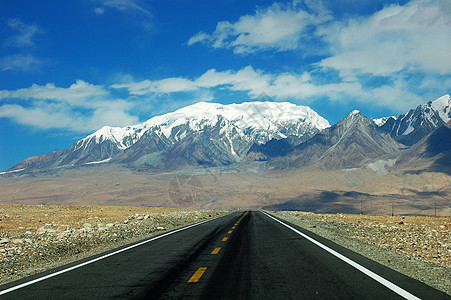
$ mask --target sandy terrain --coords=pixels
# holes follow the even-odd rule
[[[154,174],[150,172],[139,172],[114,166],[86,167],[66,171],[47,177],[30,177],[26,178],[0,177],[0,204],[88,205],[157,206],[208,209],[264,208],[274,210],[297,210],[321,213],[365,213],[390,214],[393,206],[396,214],[432,215],[450,216],[451,176],[443,173],[424,172],[420,173],[411,172],[380,175],[369,169],[347,170],[323,170],[312,168],[293,171],[269,172],[261,171],[258,164],[247,168],[245,173],[235,173],[234,168],[196,169],[160,174]]]

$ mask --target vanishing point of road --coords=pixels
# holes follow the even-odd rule
[[[370,260],[301,228],[275,218],[261,211],[237,212],[159,235],[141,242],[90,258],[83,261],[52,270],[0,287],[0,299],[211,299],[412,299],[451,299],[446,294]]]

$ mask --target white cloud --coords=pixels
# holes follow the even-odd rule
[[[211,36],[203,32],[200,32],[190,38],[187,43],[188,45],[189,46],[190,46],[196,43],[200,42],[209,41]]]
[[[43,99],[47,100],[52,99],[63,99],[63,101],[70,101],[78,99],[83,99],[92,96],[101,96],[108,95],[108,92],[101,86],[90,84],[82,80],[75,80],[77,81],[68,88],[56,87],[53,83],[49,83],[44,86],[34,84],[30,87],[12,91],[6,90],[0,90],[0,99],[9,98],[15,98],[26,99],[30,98],[35,99]]]
[[[427,96],[448,92],[451,69],[451,2],[447,0],[413,0],[403,5],[388,5],[372,14],[360,16],[354,14],[342,15],[335,15],[324,6],[322,1],[308,0],[295,1],[290,4],[275,3],[266,9],[257,9],[254,14],[241,16],[236,22],[224,21],[217,23],[216,30],[212,33],[199,32],[188,41],[188,45],[202,43],[215,48],[225,48],[233,50],[237,54],[248,54],[263,50],[283,51],[289,50],[306,55],[318,55],[318,48],[324,58],[311,65],[313,69],[312,73],[292,72],[271,74],[248,67],[237,71],[218,72],[212,69],[193,81],[199,88],[221,87],[236,91],[242,91],[254,98],[264,92],[271,97],[278,100],[295,100],[309,103],[321,97],[344,103],[357,102],[390,108],[398,111],[408,109],[424,101]],[[323,77],[313,76],[319,71]]]
[[[10,54],[2,57],[0,57],[0,72],[12,70],[30,71],[35,69],[42,64],[42,60],[35,57],[31,52],[31,50],[36,47],[35,38],[38,34],[42,34],[43,30],[38,26],[34,24],[31,25],[23,23],[19,18],[13,18],[6,21],[7,38],[4,41],[3,45],[8,48],[14,48],[18,52],[14,54]]]
[[[148,32],[154,30],[153,19],[153,14],[147,6],[145,1],[139,0],[90,0],[96,4],[96,6],[94,9],[94,13],[98,15],[103,15],[109,10],[114,10],[122,12],[123,14],[127,16],[127,23],[138,27],[142,30]]]
[[[121,11],[127,12],[138,13],[146,17],[152,17],[152,14],[149,9],[145,7],[142,3],[141,5],[140,0],[90,0],[100,4],[104,7],[99,7],[94,10],[98,14],[103,14],[106,8],[112,8]]]
[[[248,66],[236,71],[232,70],[218,71],[214,69],[210,69],[196,79],[190,80],[183,78],[171,78],[154,81],[146,80],[139,82],[131,82],[127,84],[117,84],[110,87],[115,88],[126,88],[130,94],[135,95],[152,97],[170,94],[176,92],[193,92],[198,99],[201,93],[207,93],[209,101],[212,97],[212,93],[218,90],[225,90],[243,92],[247,94],[250,99],[258,99],[263,93],[275,100],[286,101],[294,101],[306,104],[312,103],[318,99],[326,97],[332,101],[347,103],[351,102],[362,103],[399,110],[405,110],[424,101],[418,96],[411,92],[406,82],[400,79],[389,84],[376,87],[364,87],[358,80],[353,80],[341,82],[319,83],[311,73],[307,72],[299,73],[289,72],[273,74]],[[167,85],[161,84],[168,81]]]
[[[54,109],[50,106],[43,106],[27,108],[23,106],[15,104],[6,104],[1,106],[0,107],[0,117],[7,117],[15,119],[19,123],[25,125],[32,126],[45,129],[56,128],[64,128],[70,126],[73,121],[73,118],[63,111]]]
[[[8,19],[7,22],[8,27],[12,30],[12,34],[6,39],[5,43],[7,46],[11,46],[19,48],[30,47],[35,46],[34,37],[38,34],[43,33],[42,29],[34,24],[30,25],[23,23],[18,17],[13,19]]]
[[[162,94],[166,93],[181,92],[192,91],[198,89],[193,82],[187,79],[181,78],[169,78],[156,81],[146,80],[139,82],[133,82],[121,84],[113,84],[111,87],[115,89],[119,89],[124,88],[128,90],[130,94],[135,95],[143,95],[153,93]]]
[[[310,25],[317,24],[323,22],[329,18],[328,12],[320,5],[312,5],[307,7],[313,8],[311,12],[298,8],[296,3],[287,4],[276,3],[265,9],[258,9],[254,15],[247,15],[240,17],[238,21],[234,23],[227,21],[223,21],[218,23],[215,31],[211,34],[200,32],[189,39],[188,45],[203,42],[215,48],[231,48],[236,54],[247,54],[262,50],[273,49],[279,51],[290,50],[299,48],[303,33]]]
[[[20,70],[27,71],[32,70],[38,67],[42,64],[41,60],[37,58],[30,54],[18,54],[14,55],[10,55],[0,58],[0,71],[15,70],[19,69]]]
[[[67,88],[58,87],[51,83],[44,85],[33,85],[28,88],[13,90],[0,90],[0,117],[14,119],[18,123],[45,129],[56,128],[69,130],[75,132],[91,132],[105,125],[122,126],[138,123],[140,119],[131,111],[139,106],[140,112],[150,112],[149,106],[154,114],[164,108],[168,109],[172,107],[180,108],[182,104],[191,104],[195,102],[213,100],[216,92],[223,91],[241,92],[247,94],[249,98],[257,100],[263,93],[274,100],[295,102],[301,104],[310,104],[328,97],[330,101],[346,104],[357,103],[379,107],[387,107],[400,113],[425,101],[410,90],[407,82],[401,79],[376,87],[362,86],[358,80],[341,82],[320,83],[314,73],[304,72],[300,73],[288,72],[273,74],[248,66],[236,71],[232,70],[218,71],[212,68],[195,79],[177,78],[168,78],[154,81],[148,80],[123,84],[115,84],[109,87],[91,84],[79,79]],[[128,100],[114,98],[113,92],[119,88],[128,90]],[[121,77],[130,80],[129,76]],[[177,93],[183,92],[182,97]]]
[[[352,18],[345,21],[340,21],[320,27],[317,33],[323,37],[330,45],[331,56],[322,60],[319,65],[323,67],[339,70],[343,78],[351,78],[357,74],[367,74],[387,76],[400,72],[419,72],[445,74],[451,74],[451,14],[451,2],[447,0],[414,0],[402,6],[398,5],[388,6],[368,17]]]
[[[105,8],[103,7],[98,7],[94,9],[94,12],[99,15],[103,15],[105,11]]]
[[[338,70],[343,80],[356,80],[357,76],[364,74],[379,76],[398,76],[400,71],[406,74],[414,72],[445,75],[451,73],[451,13],[451,2],[447,0],[413,0],[403,5],[389,5],[370,15],[364,16],[348,15],[337,17],[324,6],[321,1],[307,0],[299,0],[289,4],[281,4],[277,2],[265,9],[257,9],[254,14],[241,16],[236,22],[224,21],[217,23],[216,30],[211,34],[200,32],[190,38],[187,45],[202,43],[213,47],[231,49],[238,54],[248,54],[263,50],[273,50],[277,51],[290,50],[301,52],[305,55],[317,55],[320,46],[326,57],[317,62],[316,66]]]
[[[7,104],[0,106],[0,117],[6,117],[14,119],[17,123],[28,126],[36,127],[42,129],[67,129],[73,132],[91,132],[100,128],[106,124],[113,126],[125,126],[130,124],[134,124],[138,122],[138,118],[130,115],[122,110],[108,109],[101,109],[93,111],[91,115],[85,115],[69,109],[48,103],[44,103],[37,106],[27,107],[15,104]]]
[[[236,71],[227,70],[227,71],[219,72],[213,69],[209,70],[197,79],[195,82],[197,86],[209,88],[210,87],[227,86],[230,90],[237,91],[249,91],[250,95],[255,96],[260,95],[263,91],[269,87],[269,83],[271,80],[271,76],[260,70],[254,70],[250,65],[240,70]]]
[[[20,89],[11,91],[7,90],[0,90],[0,99],[4,103],[0,107],[0,117],[5,117],[13,119],[20,124],[37,127],[43,129],[49,129],[53,128],[66,129],[75,132],[91,132],[105,125],[116,126],[123,126],[136,123],[139,121],[138,117],[129,113],[133,108],[135,104],[122,99],[115,99],[104,87],[91,84],[81,80],[78,80],[68,88],[57,87],[50,83],[43,86],[35,84],[28,88]]]

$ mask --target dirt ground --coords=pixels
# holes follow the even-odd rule
[[[398,216],[368,215],[334,214],[308,214],[309,217],[319,222],[327,223],[341,234],[350,238],[357,238],[367,243],[399,253],[422,261],[437,264],[451,269],[451,217]]]

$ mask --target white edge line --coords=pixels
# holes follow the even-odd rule
[[[8,293],[22,288],[36,283],[59,275],[90,264],[109,257],[128,250],[142,245],[161,238],[190,228],[225,216],[231,214],[229,213],[210,219],[186,226],[164,234],[148,239],[138,243],[116,251],[110,253],[85,262],[59,271],[39,278],[35,279],[13,287],[7,289],[0,292],[0,296]]]
[[[285,226],[313,243],[355,268],[385,286],[399,295],[407,299],[416,300],[421,300],[417,297],[405,290],[389,281],[359,264],[341,254],[330,248],[324,245],[312,238],[289,225],[281,221],[262,210],[259,210],[264,214]]]

